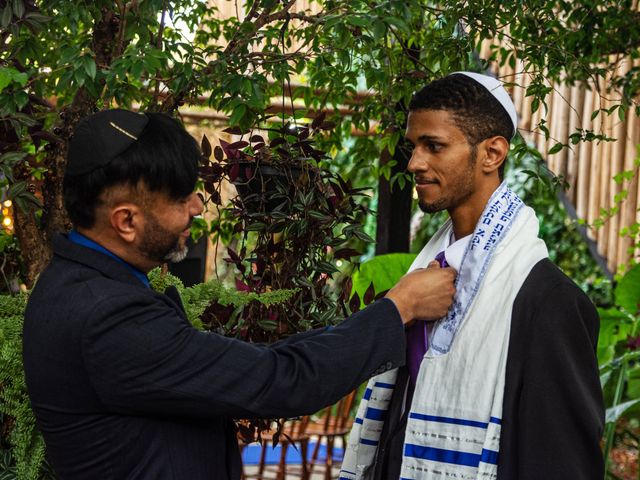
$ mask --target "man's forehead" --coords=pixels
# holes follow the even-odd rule
[[[405,137],[413,139],[425,138],[432,139],[448,139],[462,135],[464,134],[456,125],[452,112],[445,110],[424,110],[414,110],[409,112]]]

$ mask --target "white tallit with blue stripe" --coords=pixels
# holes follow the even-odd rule
[[[528,207],[503,183],[491,197],[477,225],[462,260],[456,283],[457,291],[452,308],[446,317],[437,322],[430,340],[429,348],[422,361],[405,434],[401,479],[454,479],[459,480],[496,479],[505,377],[512,308],[516,295],[533,266],[548,255],[544,242],[538,238],[538,222],[534,212]],[[371,479],[379,440],[397,376],[397,369],[371,378],[357,413],[357,417],[350,435],[340,475],[341,480]],[[449,220],[436,234],[418,256],[410,269],[424,267],[440,251],[443,240],[451,234],[452,226]]]

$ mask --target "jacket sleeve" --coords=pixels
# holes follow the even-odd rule
[[[338,326],[321,333],[308,334],[271,346],[257,345],[194,329],[170,306],[151,296],[132,300],[125,296],[100,303],[85,326],[83,338],[83,354],[87,370],[97,393],[107,407],[123,414],[158,414],[212,417],[223,415],[235,417],[289,417],[312,413],[336,401],[374,374],[404,364],[405,354],[404,329],[398,312],[392,301],[384,299],[351,317]]]
[[[514,307],[507,374],[498,478],[525,480],[601,480],[604,476],[603,460],[600,445],[604,419],[604,410],[596,354],[599,321],[597,311],[583,292],[565,277],[556,282],[525,284]]]

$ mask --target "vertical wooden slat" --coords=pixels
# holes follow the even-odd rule
[[[549,130],[551,138],[547,139],[543,136],[541,138],[541,151],[543,155],[547,160],[550,170],[555,173],[555,169],[553,167],[553,157],[549,158],[548,155],[548,151],[553,144],[553,138],[555,137],[555,133],[553,129],[555,110],[556,112],[556,94],[554,89],[554,93],[548,96],[547,101],[547,109],[541,113],[541,118],[546,119],[546,126]],[[540,107],[544,109],[544,106]]]
[[[593,183],[590,175],[592,146],[590,142],[581,142],[578,157],[578,163],[576,195],[576,210],[579,218],[588,218],[590,186]],[[589,85],[583,85],[584,94],[581,129],[585,130],[591,128],[592,123],[590,117],[592,112],[593,100],[594,94]]]
[[[616,139],[611,145],[609,161],[611,165],[609,201],[612,208],[616,204],[615,197],[620,193],[622,189],[620,184],[613,179],[621,172],[624,164],[624,148],[626,144],[626,115],[624,120],[620,120],[618,111],[612,115],[612,137]],[[608,240],[609,248],[608,263],[611,271],[616,271],[618,266],[618,251],[620,220],[620,213],[618,213],[610,219]],[[618,65],[614,73],[617,76],[626,74],[629,69],[629,62],[623,59]],[[616,103],[621,101],[621,93],[612,91],[610,94]]]
[[[635,175],[631,181],[625,181],[623,185],[629,194],[621,207],[620,218],[620,231],[624,228],[629,228],[636,220],[636,210],[638,206],[638,176],[640,173],[635,165],[635,160],[637,156],[637,145],[640,140],[640,125],[636,117],[631,117],[627,123],[624,158],[624,171],[634,171]],[[633,245],[633,239],[627,235],[619,239],[619,244],[617,260],[617,264],[625,264],[630,260],[632,252],[629,252]]]
[[[595,141],[591,142],[591,149],[590,190],[588,214],[588,223],[592,225],[599,216],[600,202],[600,186],[602,159],[600,155],[601,142]],[[593,85],[593,97],[592,112],[601,107],[601,95],[597,84]],[[598,133],[602,128],[602,118],[599,114],[592,123],[593,131]],[[588,233],[593,240],[597,241],[597,230],[590,229]]]
[[[584,89],[577,85],[571,87],[570,92],[570,103],[569,120],[567,136],[567,142],[570,146],[567,152],[566,165],[566,176],[569,187],[566,195],[575,206],[577,197],[576,192],[578,165],[577,165],[579,153],[582,146],[581,143],[573,144],[568,140],[570,135],[576,133],[576,129],[581,126],[582,112],[581,106],[584,104],[585,93]]]
[[[531,107],[532,101],[531,97],[526,97],[526,90],[531,82],[530,76],[528,73],[524,72],[521,77],[522,95],[522,99],[519,112],[520,116],[520,125],[523,130],[531,130],[533,122],[532,121],[532,109]]]
[[[569,101],[570,90],[568,86],[563,83],[556,86],[558,92],[554,104],[558,106],[554,117],[556,125],[554,125],[555,135],[555,139],[552,144],[552,147],[556,142],[567,143],[569,123],[571,112],[571,105]],[[556,174],[565,177],[567,176],[567,149],[564,148],[555,154],[556,168]]]
[[[601,142],[600,147],[601,176],[600,178],[601,182],[600,199],[599,206],[609,208],[610,177],[611,166],[610,162],[611,142]],[[607,258],[608,250],[608,234],[610,222],[606,221],[602,227],[598,231],[598,250],[603,257]],[[612,116],[602,112],[603,120],[603,124],[602,133],[608,137],[612,136],[612,125],[613,121]],[[606,93],[606,88],[600,92],[605,96],[601,99],[603,107],[608,109],[611,103]]]

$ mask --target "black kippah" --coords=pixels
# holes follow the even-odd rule
[[[133,112],[121,109],[112,109],[99,112],[91,115],[80,121],[76,127],[69,146],[66,174],[74,176],[86,174],[109,163],[133,144],[145,128],[149,120],[145,114]]]

